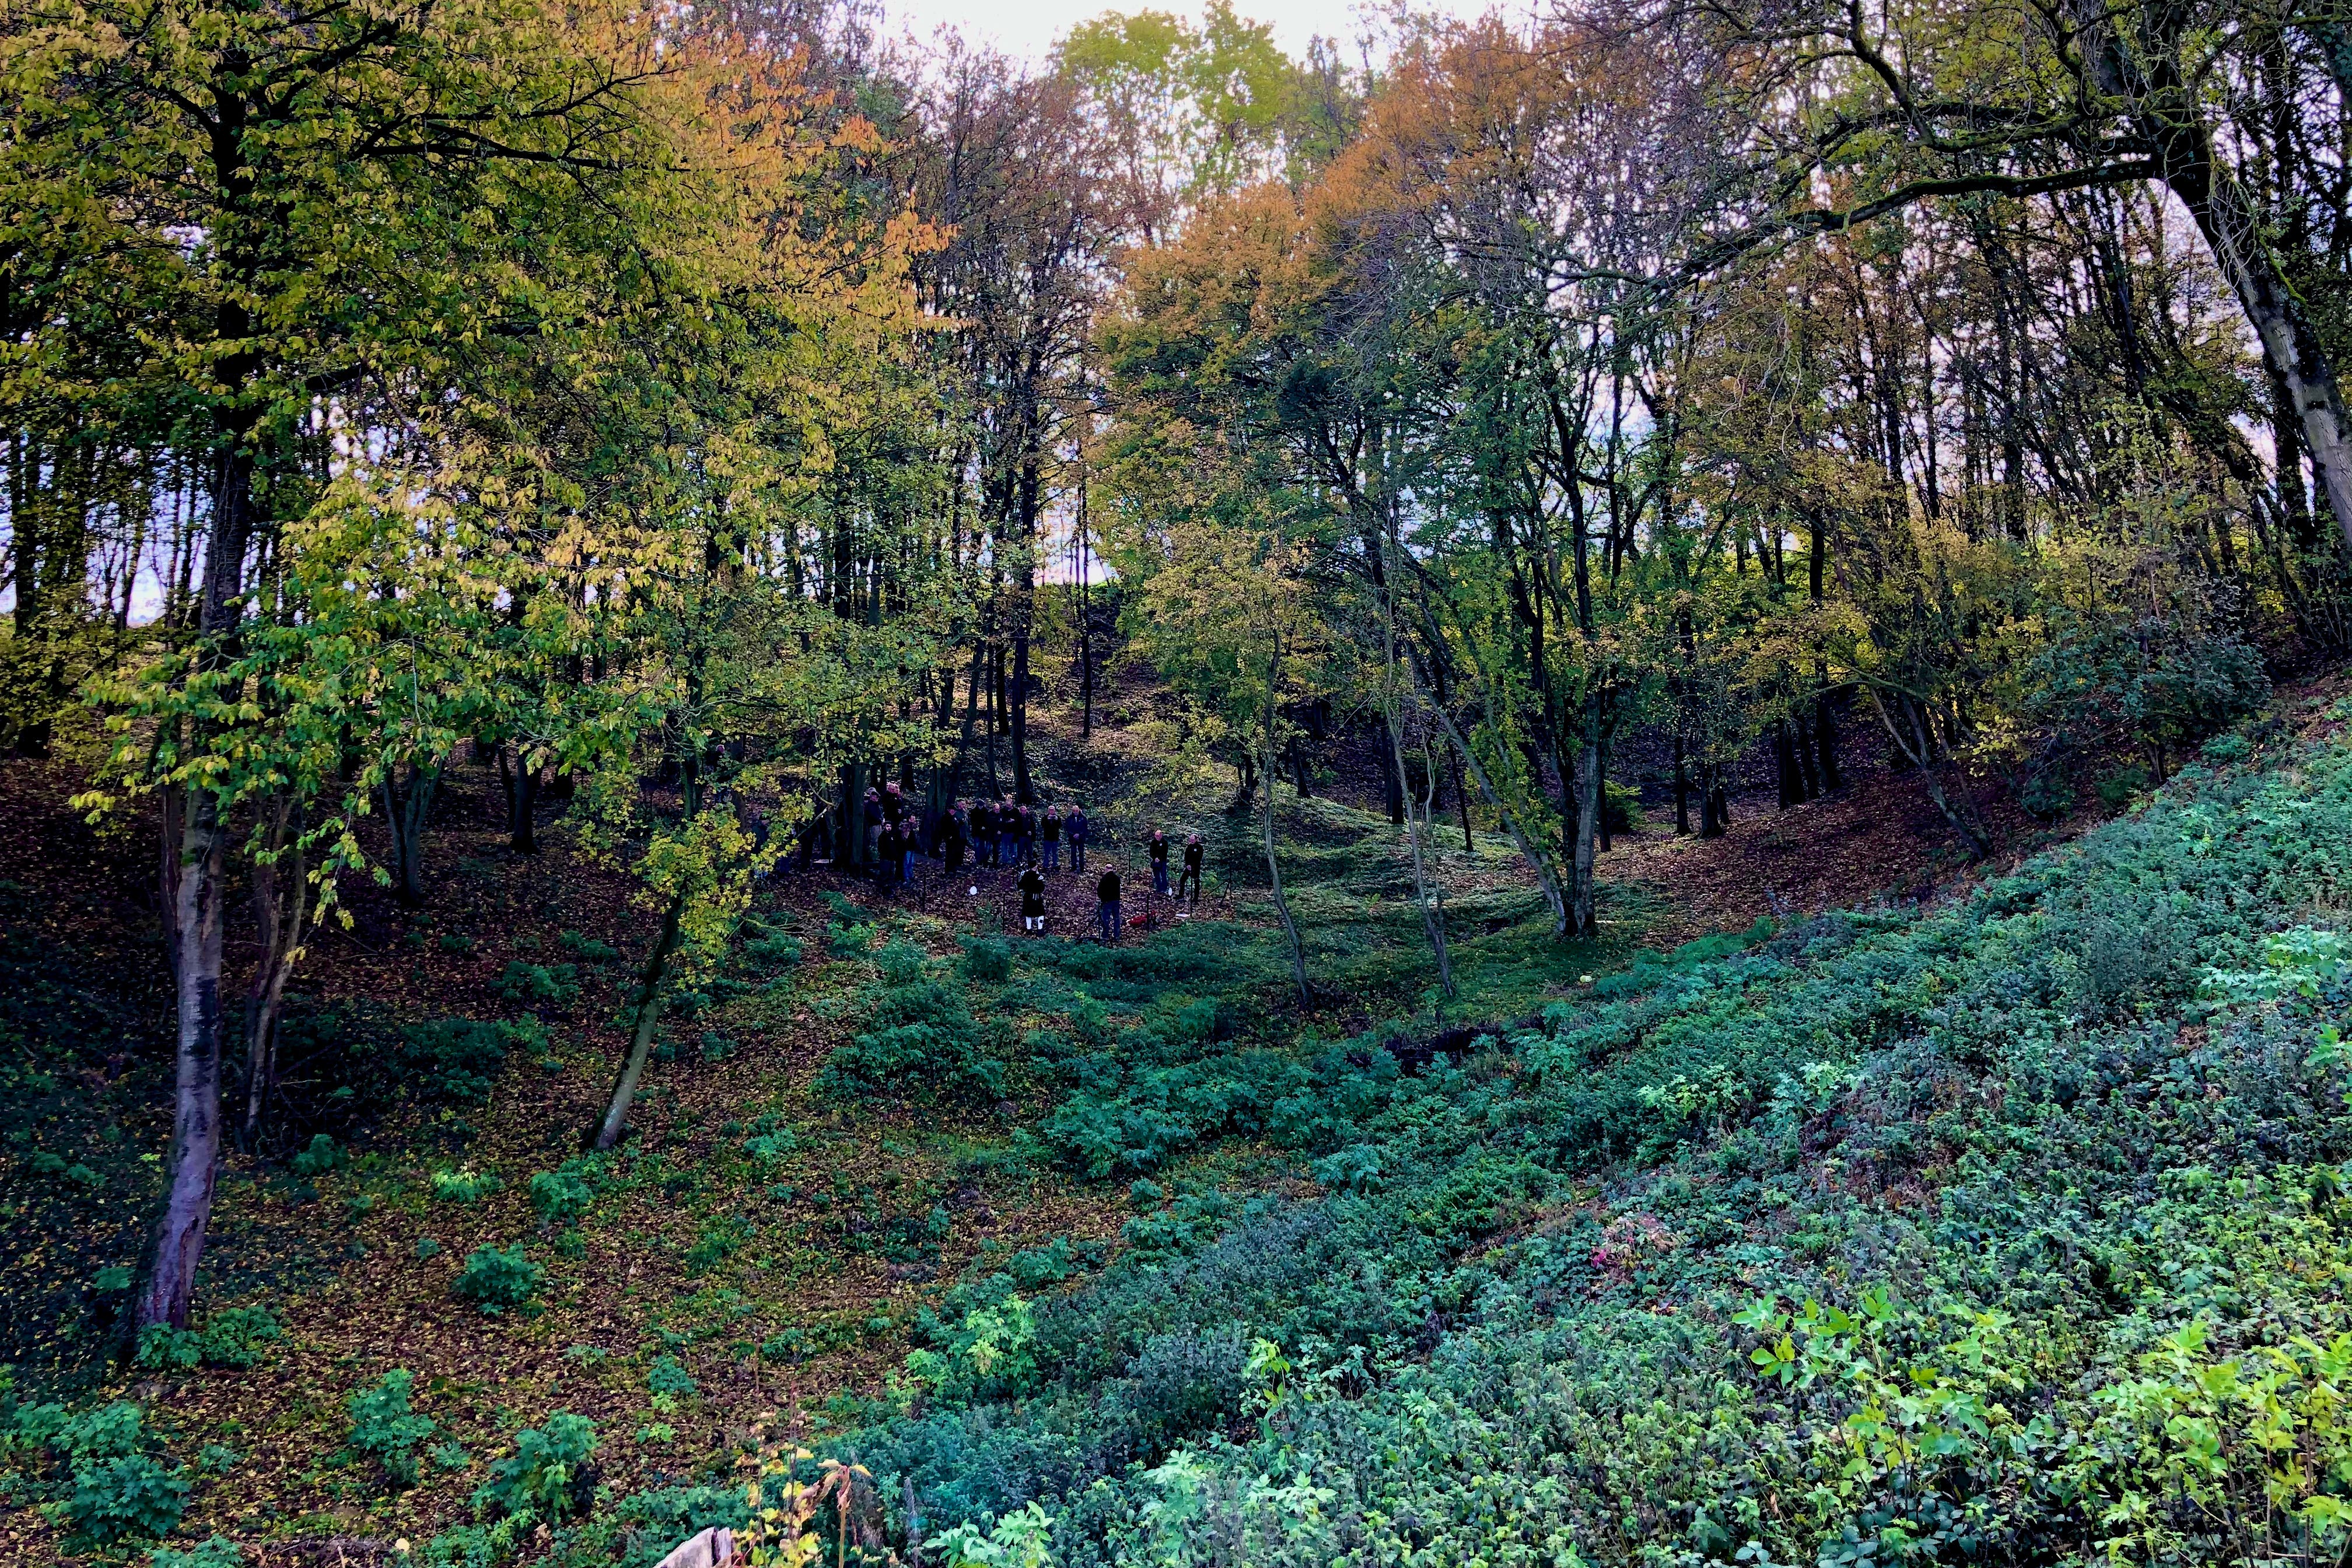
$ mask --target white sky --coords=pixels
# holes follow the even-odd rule
[[[884,22],[877,32],[887,38],[908,34],[923,40],[942,25],[954,25],[969,41],[989,41],[1009,56],[1041,62],[1054,42],[1076,24],[1110,11],[1129,13],[1149,9],[1169,11],[1198,23],[1202,9],[1199,0],[877,0]],[[1362,0],[1235,0],[1234,10],[1244,19],[1272,23],[1275,40],[1293,58],[1303,58],[1310,37],[1319,35],[1338,40],[1351,64],[1359,58],[1358,38],[1380,30],[1376,19],[1391,9],[1388,5]],[[1414,0],[1413,10],[1467,16],[1485,7],[1472,0]]]

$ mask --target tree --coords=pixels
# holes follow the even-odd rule
[[[1774,14],[1666,5],[1640,14],[1683,48],[1685,80],[1717,82],[1716,111],[1693,121],[1691,141],[1719,176],[1720,210],[1691,248],[1684,272],[1704,272],[1776,237],[1838,232],[1931,201],[1984,195],[2027,198],[2158,183],[2188,211],[2240,309],[2279,392],[2284,460],[2310,460],[2348,547],[2352,545],[2352,436],[2339,384],[2340,338],[2296,281],[2330,246],[2341,255],[2341,225],[2315,224],[2309,215],[2326,158],[2317,152],[2347,110],[2332,18],[2321,8],[2136,3],[2112,7],[2063,7],[2046,14],[1993,8],[1812,6]],[[2281,475],[2282,487],[2301,487],[2300,472]]]

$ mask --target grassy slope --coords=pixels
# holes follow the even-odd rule
[[[206,1306],[266,1302],[288,1328],[256,1375],[213,1369],[117,1382],[105,1371],[98,1268],[129,1259],[142,1187],[158,1087],[136,1054],[113,1076],[59,1023],[92,1007],[152,1036],[154,997],[118,991],[140,954],[99,967],[70,956],[131,923],[118,904],[10,941],[25,966],[97,981],[12,1017],[36,1071],[18,1089],[17,1143],[85,1157],[100,1191],[16,1163],[2,1215],[32,1240],[5,1265],[22,1373],[37,1393],[131,1392],[150,1403],[178,1458],[223,1444],[185,1530],[224,1529],[270,1560],[331,1536],[380,1541],[449,1528],[512,1430],[563,1405],[597,1420],[607,1506],[562,1549],[584,1562],[650,1557],[727,1495],[660,1489],[725,1478],[757,1412],[797,1405],[803,1428],[913,1481],[932,1522],[1052,1499],[1068,1558],[1149,1554],[1154,1527],[1252,1562],[1379,1545],[1506,1561],[1565,1531],[1598,1558],[1713,1546],[1754,1499],[1806,1493],[1805,1477],[1727,1468],[1723,1447],[1811,1439],[1740,1378],[1748,1342],[1722,1321],[1734,1298],[1773,1288],[1832,1296],[1885,1279],[1913,1299],[2011,1290],[2011,1266],[1948,1280],[1955,1258],[2014,1246],[2015,1209],[1983,1208],[1986,1240],[1958,1247],[1939,1226],[2018,1187],[2007,1106],[2045,1107],[2143,997],[2147,1038],[2180,1037],[2183,981],[2242,931],[2312,917],[2294,901],[2343,897],[2335,863],[2269,868],[2258,900],[2174,915],[2154,962],[2138,927],[2036,928],[2026,960],[1985,938],[2021,896],[2034,908],[2173,876],[2144,827],[2113,826],[2081,859],[1937,916],[1832,922],[1725,963],[1623,969],[1660,897],[1614,889],[1608,944],[1562,954],[1496,843],[1445,867],[1465,994],[1446,1022],[1567,1007],[1546,1027],[1421,1078],[1400,1078],[1374,1043],[1391,1019],[1429,1030],[1429,975],[1406,868],[1383,825],[1326,803],[1286,804],[1290,877],[1318,977],[1349,1001],[1314,1020],[1292,1016],[1247,823],[1121,759],[1116,732],[1103,757],[1062,759],[1119,834],[1145,815],[1208,834],[1220,886],[1205,919],[1136,945],[1115,965],[1087,946],[1026,943],[1008,982],[968,982],[954,963],[973,900],[936,887],[831,957],[827,908],[797,879],[763,900],[808,956],[781,973],[748,965],[693,1023],[577,1229],[541,1226],[524,1199],[530,1173],[559,1165],[603,1085],[615,965],[584,962],[582,998],[545,1008],[550,1048],[518,1054],[484,1106],[391,1100],[361,1131],[359,1161],[309,1183],[241,1164],[230,1173]],[[455,824],[436,841],[453,889],[423,926],[374,909],[350,951],[329,948],[303,983],[379,1033],[420,1016],[513,1016],[493,983],[508,963],[559,961],[567,929],[631,946],[622,885],[564,861],[506,868],[486,827]],[[814,1086],[818,1067],[891,1000],[874,954],[895,935],[921,946],[1006,1075],[1004,1094],[926,1102],[919,1073],[853,1102]],[[419,1405],[467,1455],[398,1495],[343,1453],[342,1395],[398,1363],[416,1371]],[[1969,987],[2042,989],[2002,1014],[2066,1018],[2033,1066],[1996,1051],[1956,1063],[1916,1043],[1931,1010]],[[457,1261],[477,1244],[520,1241],[549,1276],[532,1311],[488,1319],[447,1297]],[[1035,1339],[1010,1366],[974,1372],[970,1321],[1012,1292],[1032,1302]],[[1772,1503],[1778,1553],[1859,1517],[1864,1501]],[[935,1386],[894,1415],[882,1375],[920,1343],[940,1358]],[[436,1169],[494,1170],[505,1189],[473,1205],[433,1197]],[[1556,1482],[1504,1505],[1442,1456]],[[56,1531],[19,1510],[0,1555],[64,1556]],[[699,1389],[656,1410],[647,1369],[670,1352]],[[2170,823],[2219,784],[2191,782],[2137,822]],[[2309,773],[2247,787],[2331,808]],[[136,847],[61,846],[112,865],[135,887]],[[2203,1023],[2218,1073],[2239,1072],[2231,1029]],[[2342,1158],[2317,1111],[2295,1159]],[[753,1156],[746,1138],[791,1130],[790,1152]],[[25,1463],[16,1495],[40,1497],[41,1467]],[[1292,1542],[1269,1520],[1322,1520]],[[1293,1363],[1250,1362],[1261,1336]]]
[[[967,1365],[973,1320],[939,1326],[949,1371],[928,1403],[863,1435],[860,1456],[931,1499],[935,1517],[990,1516],[1034,1496],[1055,1510],[1062,1562],[1830,1562],[1924,1560],[2336,1561],[2352,1463],[2340,1387],[2352,1366],[2342,1163],[2352,1152],[2340,1026],[2352,1005],[2352,762],[2341,700],[2308,741],[2185,774],[2147,806],[1937,911],[1805,921],[1739,957],[1636,969],[1449,1070],[1411,1080],[1329,1062],[1321,1117],[1286,1130],[1328,1194],[1155,1222],[1098,1284],[1035,1310],[1034,1372]],[[1001,1315],[1002,1284],[977,1281],[967,1300]]]
[[[1065,1098],[1058,1070],[1020,1038],[1050,1019],[1027,966],[1013,985],[968,987],[1007,1071],[1005,1099],[928,1100],[912,1087],[850,1102],[813,1084],[826,1058],[866,1026],[877,980],[873,952],[903,937],[949,969],[973,931],[1013,924],[1008,875],[877,904],[862,951],[836,952],[825,879],[782,878],[761,895],[761,920],[801,941],[799,964],[739,964],[695,1017],[677,1020],[624,1154],[600,1173],[595,1205],[576,1226],[543,1224],[528,1201],[530,1176],[562,1166],[598,1103],[621,1038],[612,1021],[638,925],[624,879],[579,863],[557,825],[540,860],[509,860],[470,769],[451,781],[430,846],[436,895],[425,912],[401,912],[372,889],[351,889],[358,928],[320,937],[299,976],[298,1041],[307,1106],[341,1135],[341,1163],[323,1173],[234,1156],[225,1174],[198,1316],[266,1306],[284,1330],[248,1368],[121,1368],[110,1269],[135,1264],[168,1125],[168,1021],[140,826],[92,832],[62,808],[70,766],[14,769],[5,868],[26,895],[7,923],[10,1160],[0,1165],[0,1289],[15,1308],[5,1328],[21,1397],[83,1405],[126,1394],[144,1404],[174,1463],[209,1450],[181,1535],[216,1531],[292,1562],[319,1542],[421,1538],[473,1517],[468,1497],[517,1429],[562,1406],[597,1421],[599,1478],[611,1498],[728,1473],[747,1418],[797,1405],[812,1435],[863,1417],[836,1396],[874,1393],[910,1348],[909,1326],[967,1266],[1059,1240],[1098,1260],[1129,1215],[1125,1183],[1093,1180],[1028,1135]],[[1115,729],[1097,755],[1058,752],[1055,782],[1090,794],[1109,854],[1138,840],[1140,814],[1211,837],[1212,890],[1199,921],[1134,940],[1135,977],[1097,984],[1113,1019],[1172,1016],[1202,994],[1226,998],[1248,1039],[1282,1044],[1295,1034],[1252,824],[1216,810],[1213,786],[1145,791]],[[1298,904],[1318,974],[1349,997],[1319,1026],[1340,1035],[1413,1007],[1431,983],[1406,867],[1384,823],[1326,804],[1286,801],[1286,874],[1306,885]],[[1473,997],[1523,1003],[1580,962],[1545,952],[1538,900],[1518,883],[1501,841],[1483,837],[1474,862],[1453,851],[1462,972]],[[415,1373],[415,1406],[467,1456],[398,1494],[345,1451],[344,1398],[399,1365]],[[486,1096],[446,1093],[428,1068],[381,1069],[409,1026],[447,1016],[540,1025],[546,1044],[516,1043]],[[451,1299],[450,1282],[475,1247],[520,1244],[546,1274],[527,1310],[491,1318]],[[1166,1150],[1189,1182],[1255,1189],[1289,1167],[1244,1137]],[[0,1558],[70,1561],[86,1549],[30,1505],[0,1515]],[[527,1005],[499,985],[510,966],[572,964],[577,996]],[[42,1452],[21,1448],[8,1499],[23,1506],[62,1497],[68,1479]],[[665,1352],[693,1369],[698,1394],[655,1410],[646,1371]],[[470,1204],[436,1196],[436,1173],[494,1174],[499,1189]],[[1069,879],[1056,889],[1057,929],[1087,926],[1091,897]],[[778,1128],[793,1133],[792,1152],[755,1158],[745,1141]],[[620,958],[579,953],[566,933],[617,948]],[[1178,952],[1173,984],[1146,954]],[[1129,885],[1149,885],[1130,849]]]

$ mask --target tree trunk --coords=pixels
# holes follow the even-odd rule
[[[867,863],[866,852],[866,810],[865,795],[869,774],[866,763],[848,763],[843,769],[842,832],[836,836],[834,859],[835,867],[862,866]]]
[[[2213,158],[2206,128],[2175,125],[2156,139],[2164,150],[2167,184],[2180,198],[2206,239],[2260,343],[2265,362],[2283,385],[2301,422],[2303,439],[2347,547],[2352,547],[2352,437],[2335,368],[2308,309],[2281,270],[2239,179]]]
[[[1276,855],[1275,766],[1271,707],[1267,715],[1265,768],[1266,785],[1262,816],[1264,849],[1269,872],[1274,900],[1287,939],[1295,981],[1303,1010],[1312,1011],[1314,999],[1306,967],[1301,936],[1287,903]]]
[[[1686,768],[1685,740],[1678,731],[1674,740],[1674,784],[1675,805],[1676,836],[1686,837],[1691,833],[1688,806],[1689,786]]]
[[[226,833],[213,797],[200,787],[191,792],[182,807],[184,828],[175,900],[170,915],[176,978],[177,1026],[174,1121],[165,1209],[157,1235],[152,1267],[139,1314],[141,1328],[160,1323],[184,1330],[189,1322],[194,1279],[205,1240],[221,1151],[221,994]]]
[[[422,882],[422,845],[431,798],[437,781],[437,770],[415,763],[395,763],[386,769],[383,787],[386,805],[394,896],[401,904],[414,908],[425,902]],[[406,773],[404,787],[399,780],[403,768]]]
[[[1441,906],[1432,892],[1425,869],[1423,839],[1428,828],[1431,804],[1434,795],[1434,768],[1425,768],[1425,795],[1419,812],[1406,826],[1411,848],[1416,900],[1438,969],[1442,996],[1451,998],[1454,994]],[[1402,725],[1393,696],[1381,706],[1390,746],[1388,755],[1399,801],[1402,800],[1405,773]],[[1387,645],[1386,651],[1391,673],[1400,668],[1396,654],[1393,615],[1384,616],[1383,626]]]
[[[1803,795],[1796,761],[1794,744],[1788,721],[1784,719],[1774,721],[1771,737],[1775,765],[1778,805],[1784,810],[1802,802]]]
[[[1575,755],[1574,767],[1580,816],[1573,847],[1568,935],[1588,938],[1595,933],[1595,855],[1602,787],[1601,747],[1597,736],[1598,712],[1588,712],[1585,735]]]
[[[634,1014],[631,1045],[618,1076],[605,1113],[591,1136],[592,1148],[609,1151],[619,1142],[657,1031],[668,967],[677,947],[687,895],[680,891],[668,903],[642,972]]]
[[[1246,814],[1250,809],[1256,792],[1258,772],[1255,749],[1245,747],[1236,759],[1237,783],[1234,796],[1225,808],[1227,816],[1237,816]]]
[[[1838,790],[1843,784],[1836,756],[1837,737],[1836,721],[1830,696],[1825,688],[1814,700],[1814,738],[1823,793]]]
[[[1451,719],[1440,710],[1438,715],[1461,762],[1466,766],[1484,797],[1493,806],[1523,858],[1536,874],[1552,913],[1555,938],[1568,934],[1570,927],[1569,906],[1554,869],[1531,843],[1516,814],[1502,801],[1483,767]]]
[[[303,845],[304,815],[298,804],[280,796],[267,808],[273,814],[268,845],[270,858],[256,865],[253,879],[259,950],[246,1011],[247,1053],[247,1101],[240,1142],[247,1151],[257,1150],[269,1092],[274,1086],[276,1038],[287,980],[301,954],[302,931],[308,902]]]
[[[1920,704],[1906,699],[1900,703],[1908,723],[1899,727],[1874,686],[1866,687],[1882,724],[1904,758],[1918,771],[1932,803],[1962,839],[1973,860],[1988,858],[1993,848],[1990,837],[1957,806],[1946,790],[1936,765],[1934,739],[1923,721]]]
[[[1402,771],[1402,753],[1395,734],[1395,724],[1392,717],[1388,723],[1391,746],[1381,752],[1381,771],[1389,816],[1392,826],[1403,826],[1406,819],[1406,792]]]
[[[536,855],[535,806],[540,791],[541,769],[529,764],[524,747],[513,747],[513,759],[510,766],[508,748],[500,747],[497,754],[506,799],[510,852],[520,856]]]
[[[1035,805],[1035,797],[1026,745],[1030,653],[1030,637],[1027,625],[1028,612],[1024,607],[1023,624],[1015,631],[1011,683],[1011,721],[1010,738],[1015,799],[1019,804]]]
[[[1447,750],[1447,760],[1465,845],[1465,858],[1475,859],[1475,850],[1468,792],[1465,786],[1461,761],[1450,746]]]

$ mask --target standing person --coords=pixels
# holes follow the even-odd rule
[[[1044,873],[1050,875],[1056,871],[1063,822],[1057,806],[1048,802],[1040,823],[1040,833]]]
[[[1118,945],[1123,926],[1120,903],[1120,880],[1116,867],[1106,870],[1098,883],[1098,919],[1102,940],[1108,945]]]
[[[1188,910],[1196,909],[1201,890],[1203,858],[1203,848],[1200,836],[1193,833],[1188,835],[1183,851],[1181,874],[1177,892],[1181,900],[1189,895]]]
[[[1152,831],[1148,846],[1148,854],[1152,874],[1154,894],[1160,896],[1170,896],[1169,866],[1170,847],[1163,830],[1156,828]]]
[[[1022,895],[1021,910],[1024,931],[1035,934],[1043,934],[1045,919],[1045,885],[1042,875],[1035,866],[1024,868],[1018,885]]]
[[[993,867],[997,862],[997,847],[993,804],[976,800],[971,807],[971,830],[975,850],[976,864],[982,867]]]
[[[1034,814],[1027,805],[1021,805],[1015,808],[1015,837],[1021,863],[1025,866],[1034,863],[1036,826]]]
[[[869,860],[875,858],[877,850],[878,837],[883,822],[883,813],[879,792],[869,785],[863,803],[862,840],[865,851]]]
[[[963,805],[960,802],[953,804],[944,816],[940,832],[940,851],[948,876],[951,880],[960,873],[964,859],[966,845],[961,816]]]
[[[1086,868],[1086,850],[1089,837],[1089,826],[1081,804],[1072,803],[1066,816],[1066,828],[1071,849],[1071,868],[1074,875],[1083,875]]]
[[[876,853],[872,867],[872,872],[877,890],[887,891],[895,885],[901,866],[899,829],[887,822],[877,834],[875,842]]]

